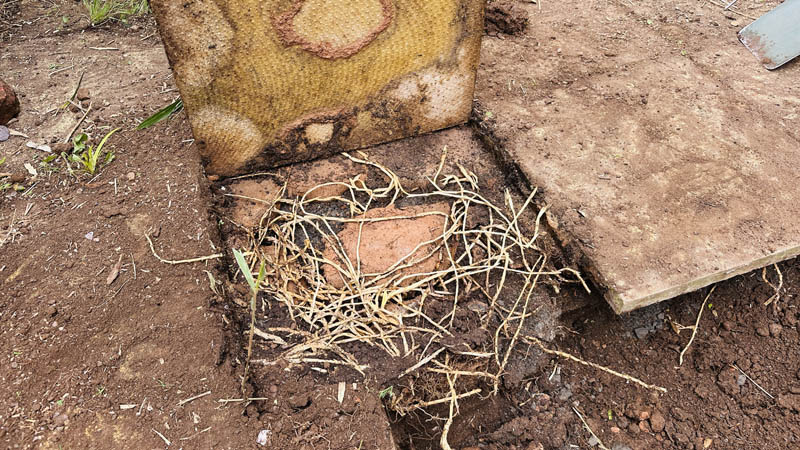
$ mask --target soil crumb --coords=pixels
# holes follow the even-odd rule
[[[490,3],[487,7],[485,15],[485,29],[487,34],[497,34],[518,35],[522,33],[527,29],[529,21],[528,16],[526,11],[516,5],[515,1],[507,0],[502,0]]]

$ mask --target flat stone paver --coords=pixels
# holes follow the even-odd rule
[[[797,175],[800,171],[800,83],[800,65],[796,61],[775,72],[767,72],[737,40],[735,32],[750,21],[734,24],[715,6],[686,1],[653,5],[567,0],[558,5],[528,6],[532,25],[524,36],[503,39],[485,38],[476,92],[479,103],[495,120],[499,146],[514,160],[531,183],[543,189],[544,201],[551,205],[551,217],[565,245],[577,253],[615,311],[621,314],[800,254],[800,190]],[[768,10],[774,2],[747,13],[757,16]]]

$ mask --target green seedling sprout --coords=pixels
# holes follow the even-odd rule
[[[103,155],[103,148],[108,139],[121,128],[117,128],[106,134],[99,144],[95,147],[88,144],[88,135],[81,133],[77,135],[73,138],[73,149],[71,155],[66,155],[62,154],[68,161],[79,164],[82,170],[91,175],[94,175],[100,167],[101,156]],[[115,160],[115,154],[111,151],[106,151],[102,161],[104,166]]]
[[[255,329],[256,307],[256,302],[260,284],[266,276],[265,264],[262,260],[258,274],[257,279],[254,278],[249,265],[246,260],[244,254],[238,250],[234,249],[233,253],[238,266],[249,286],[251,290],[250,313],[250,319],[251,319],[248,345],[247,358],[245,366],[245,372],[242,381],[241,389],[245,395],[245,384],[247,379],[252,350]]]
[[[140,123],[136,129],[141,130],[148,128],[176,114],[182,110],[184,105],[182,100],[179,96],[171,103]]]

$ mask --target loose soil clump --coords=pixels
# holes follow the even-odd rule
[[[517,2],[510,0],[500,0],[491,2],[486,6],[485,19],[485,29],[487,34],[491,35],[504,34],[512,36],[521,34],[527,29],[529,22],[528,14],[526,10],[520,8]]]

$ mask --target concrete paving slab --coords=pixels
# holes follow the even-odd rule
[[[153,0],[152,7],[208,174],[229,176],[327,156],[337,152],[361,148],[464,123],[469,118],[480,40],[483,33],[483,0],[347,0],[197,0],[193,1]]]
[[[576,251],[614,309],[621,314],[800,254],[800,191],[796,178],[800,165],[800,88],[797,83],[800,65],[792,63],[770,74],[736,40],[742,15],[726,17],[721,8],[693,2],[648,5],[568,0],[557,5],[527,6],[533,24],[524,35],[509,39],[485,38],[476,97],[496,125],[494,135],[497,146],[515,162],[531,183],[544,189],[543,200],[551,205],[551,218],[566,246]],[[759,7],[769,11],[774,2]]]

